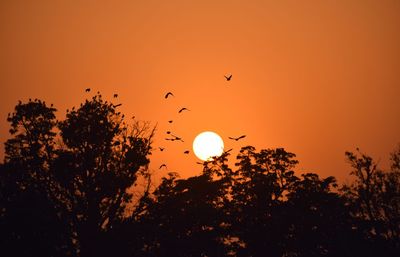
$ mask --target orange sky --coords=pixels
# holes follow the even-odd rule
[[[60,111],[59,118],[65,118],[65,109],[78,105],[88,96],[84,91],[87,86],[111,99],[114,91],[120,94],[118,102],[123,113],[159,124],[155,146],[166,146],[166,152],[153,152],[152,168],[159,176],[166,173],[157,169],[160,163],[166,162],[170,171],[177,171],[186,176],[198,174],[201,170],[194,155],[183,155],[183,151],[191,148],[192,141],[199,132],[211,129],[223,137],[227,148],[233,147],[235,156],[239,147],[250,144],[259,148],[282,147],[297,154],[301,171],[316,172],[324,176],[334,175],[344,182],[350,167],[345,163],[344,151],[358,147],[376,157],[384,167],[388,165],[388,155],[400,140],[400,1],[240,1],[236,0],[168,1],[58,1],[0,1],[0,142],[4,142],[8,136],[7,113],[11,111],[19,99],[40,98],[55,104]],[[163,140],[167,129],[183,137],[186,143],[171,143]],[[233,142],[226,137],[247,134],[243,141]],[[177,115],[178,108],[186,106],[193,111]],[[171,89],[176,97],[166,100],[162,97]],[[226,83],[223,74],[233,73],[232,81]],[[169,119],[175,120],[174,124],[167,124]],[[3,146],[0,157],[5,156]]]

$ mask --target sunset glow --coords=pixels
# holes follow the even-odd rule
[[[200,159],[204,161],[209,161],[212,157],[219,156],[223,153],[224,145],[224,143],[221,137],[217,134],[213,132],[208,131],[200,133],[194,140],[193,143],[193,149],[196,156]]]

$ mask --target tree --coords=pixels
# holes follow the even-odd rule
[[[74,253],[71,240],[72,232],[67,221],[61,218],[59,206],[54,194],[54,178],[50,167],[54,157],[55,119],[55,108],[46,106],[45,102],[38,100],[30,101],[25,104],[21,102],[15,107],[15,111],[7,119],[11,124],[10,132],[13,137],[5,142],[5,162],[0,165],[0,228],[1,234],[0,247],[6,256],[68,256]]]
[[[301,179],[297,180],[291,186],[287,198],[282,216],[287,229],[285,233],[285,244],[283,248],[286,256],[361,256],[359,249],[355,244],[359,236],[353,232],[351,220],[345,200],[338,193],[333,191],[337,186],[335,178],[331,176],[321,180],[317,174],[309,173],[301,174]]]
[[[220,181],[213,181],[210,176],[204,174],[186,179],[179,179],[175,173],[170,173],[168,177],[164,178],[159,186],[154,193],[154,197],[147,202],[146,213],[140,218],[139,223],[142,224],[142,230],[145,234],[144,248],[142,254],[145,256],[224,256],[224,245],[222,241],[220,227],[221,217],[221,213],[217,205],[217,200],[221,193]]]
[[[99,94],[86,101],[77,109],[67,113],[67,118],[63,121],[57,122],[54,115],[55,109],[38,100],[28,102],[27,104],[19,103],[14,114],[10,116],[12,138],[6,142],[6,159],[1,171],[2,184],[2,202],[6,203],[2,210],[3,224],[8,224],[11,213],[16,210],[15,203],[19,202],[24,204],[25,199],[29,199],[33,189],[37,191],[45,210],[53,210],[54,217],[41,216],[44,220],[43,224],[53,219],[67,225],[69,233],[62,233],[68,239],[66,244],[74,245],[71,254],[76,253],[80,256],[101,256],[107,253],[113,245],[108,244],[113,227],[118,225],[124,218],[128,204],[132,201],[133,193],[132,189],[138,177],[147,173],[148,156],[151,152],[151,145],[154,129],[150,129],[149,124],[136,122],[132,127],[126,124],[123,116],[112,103],[104,102]],[[16,241],[20,236],[13,236],[15,227],[10,226],[10,234],[2,234],[8,239]],[[12,190],[8,190],[9,181],[15,181],[17,186]],[[50,237],[46,235],[32,240],[40,241]],[[52,223],[43,227],[51,229]],[[30,233],[30,228],[26,227],[25,232]],[[31,206],[27,210],[32,211],[35,207]],[[26,222],[35,223],[33,218]],[[57,140],[61,141],[57,146]]]
[[[392,155],[392,170],[386,172],[379,169],[371,156],[361,153],[357,148],[357,153],[346,152],[346,156],[353,169],[350,174],[355,177],[355,181],[351,185],[346,185],[341,189],[351,207],[351,214],[354,219],[354,226],[362,233],[364,237],[373,248],[371,251],[382,254],[383,252],[388,256],[398,256],[400,252],[400,172],[398,168],[398,162],[400,154],[400,147]]]

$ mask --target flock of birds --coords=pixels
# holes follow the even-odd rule
[[[184,142],[184,141],[181,137],[174,134],[170,131],[166,131],[166,134],[170,137],[165,138],[166,141],[175,141]],[[238,141],[246,137],[246,135],[242,135],[238,137],[227,137],[230,139],[236,141]],[[171,92],[167,92],[163,98],[167,99],[171,97],[175,97],[173,93]],[[189,111],[191,110],[185,107],[183,107],[178,110],[178,114],[180,114],[185,111]],[[230,81],[232,78],[232,74],[228,75],[224,75],[226,81]],[[159,169],[166,168],[167,170],[167,165],[164,163],[159,166]],[[164,147],[158,147],[158,148],[162,153],[166,148]],[[185,154],[189,154],[191,150],[186,150],[182,153]],[[90,92],[91,88],[87,88],[86,87],[85,92]],[[117,104],[113,106],[116,107],[123,105],[121,104]],[[118,94],[114,94],[113,97],[116,98],[118,97]],[[173,120],[168,120],[168,123],[173,123]],[[229,152],[233,149],[229,149],[229,150],[224,152]],[[202,164],[202,163],[197,162],[197,163]]]
[[[164,139],[170,141],[177,141],[184,142],[184,141],[181,137],[174,134],[170,131],[166,131],[166,134],[170,136]],[[238,141],[246,137],[246,135],[242,135],[238,137],[227,137],[230,139],[236,141]],[[167,92],[164,97],[165,99],[169,99],[170,97],[174,97],[176,96],[172,93],[174,92]],[[178,114],[179,114],[185,111],[189,111],[191,110],[186,107],[183,107],[178,110]],[[232,74],[228,75],[224,75],[226,81],[230,81],[232,78]],[[167,170],[167,165],[164,163],[159,166],[159,169],[166,168]],[[158,147],[158,148],[161,152],[165,150],[165,147]],[[188,154],[191,152],[188,150],[186,150],[182,153],[184,154]],[[173,123],[173,120],[168,120],[168,123]],[[229,151],[224,151],[226,152],[230,152],[232,149],[227,150]],[[197,162],[198,164],[202,164],[203,163]]]

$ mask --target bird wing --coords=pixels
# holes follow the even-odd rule
[[[243,135],[238,138],[239,139],[241,139],[246,137],[246,135]]]
[[[235,138],[231,137],[227,137],[230,139],[235,140]]]

